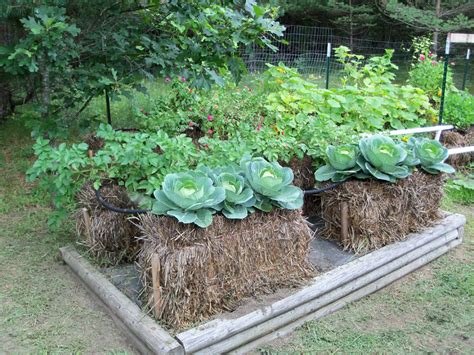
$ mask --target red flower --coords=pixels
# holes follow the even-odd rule
[[[280,133],[282,134],[280,135],[284,135],[285,134],[283,129]]]
[[[191,121],[188,123],[189,127],[193,127],[194,126],[194,122]]]
[[[208,132],[209,135],[211,135],[215,132],[211,129],[209,129]]]
[[[419,58],[422,62],[423,61],[425,60],[425,55],[423,54],[421,54]]]
[[[427,55],[430,57],[434,56],[433,55],[433,53],[431,52]]]
[[[258,124],[257,129],[257,131],[260,131],[262,127],[262,124]]]
[[[184,83],[185,81],[186,83],[186,78],[182,76],[181,78],[180,76],[180,81]]]
[[[431,63],[433,66],[439,64],[434,60],[432,60]]]
[[[213,116],[212,115],[208,115],[207,118],[208,121],[213,121]]]
[[[168,83],[172,80],[171,79],[170,77],[166,77],[165,80],[166,83]]]

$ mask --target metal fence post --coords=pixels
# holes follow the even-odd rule
[[[327,44],[326,67],[326,75],[325,88],[328,89],[329,87],[330,64],[331,50],[331,44],[329,41]]]
[[[464,92],[465,88],[467,79],[468,70],[470,55],[470,48],[468,48],[467,51],[465,61],[464,72],[462,85],[462,89]]]
[[[107,121],[109,125],[112,125],[111,116],[110,103],[110,99],[109,94],[107,89],[105,89],[106,108],[107,117]]]
[[[448,66],[449,62],[450,42],[449,35],[446,40],[445,57],[442,86],[441,91],[442,89],[441,96],[440,107],[438,124],[440,125],[442,124],[444,108],[444,104],[446,85]]]

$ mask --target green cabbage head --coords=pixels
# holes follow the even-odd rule
[[[241,162],[241,167],[246,178],[250,186],[255,193],[256,200],[255,207],[263,211],[268,212],[272,210],[272,205],[287,209],[297,209],[302,207],[303,203],[303,191],[297,187],[292,185],[293,177],[293,173],[290,168],[282,167],[276,162],[269,162],[262,158],[252,158],[245,157]]]
[[[448,157],[448,149],[444,147],[441,143],[435,140],[424,138],[418,138],[420,139],[411,138],[410,143],[413,147],[414,154],[419,159],[422,169],[429,173],[433,174],[437,174],[441,172],[449,173],[453,173],[455,172],[454,168],[444,162]]]
[[[394,182],[398,179],[405,178],[410,175],[411,171],[408,166],[403,164],[408,154],[406,150],[400,145],[396,143],[389,137],[379,135],[376,135],[364,138],[359,141],[359,147],[364,159],[359,159],[358,164],[364,172],[364,173],[369,174],[380,180]]]
[[[216,186],[224,188],[225,192],[225,200],[221,203],[222,213],[226,218],[233,219],[242,219],[247,217],[249,209],[256,203],[256,199],[251,188],[247,186],[244,177],[237,173],[227,172],[223,172],[216,176],[215,182]]]
[[[326,148],[326,153],[328,164],[323,166],[316,170],[315,177],[317,181],[324,181],[331,180],[335,182],[345,181],[352,176],[359,175],[356,177],[362,178],[367,177],[361,172],[361,167],[356,164],[360,153],[358,147],[354,145],[344,144],[345,145],[333,146],[331,145]]]
[[[220,204],[225,200],[226,194],[224,187],[217,187],[213,186],[213,181],[207,176],[201,172],[195,171],[190,172],[171,174],[166,175],[161,189],[154,192],[155,201],[152,206],[152,212],[159,215],[167,215],[175,217],[182,223],[193,223],[203,228],[209,226],[212,222],[212,216],[214,212],[220,210]]]

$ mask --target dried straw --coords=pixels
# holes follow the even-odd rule
[[[138,250],[138,242],[136,238],[139,229],[130,221],[128,215],[114,212],[104,208],[97,200],[92,185],[88,183],[84,185],[77,196],[80,208],[76,212],[75,216],[76,222],[76,231],[80,239],[80,243],[85,245],[89,250],[92,256],[102,263],[115,265],[121,262],[134,260]],[[108,202],[118,207],[125,208],[133,206],[124,188],[115,185],[108,185],[101,188],[101,193]]]
[[[324,237],[338,241],[346,250],[350,249],[359,253],[363,253],[380,248],[388,244],[404,239],[409,233],[416,232],[430,225],[440,217],[439,207],[443,192],[443,175],[433,175],[415,171],[411,176],[396,183],[388,183],[377,181],[349,181],[333,190],[325,192],[322,196],[322,215],[326,225],[322,232]],[[343,240],[341,236],[341,204],[344,202],[348,204],[348,217],[349,227],[347,239]]]
[[[145,296],[149,308],[155,308],[155,302],[153,298],[151,274],[151,259],[158,255],[160,264],[159,280],[161,287],[161,298],[158,305],[159,310],[156,316],[164,324],[176,330],[209,317],[224,310],[232,310],[243,298],[264,293],[270,293],[279,288],[299,285],[314,274],[314,269],[307,259],[312,235],[300,211],[283,211],[279,210],[271,213],[255,213],[242,221],[232,221],[218,215],[214,217],[213,225],[205,229],[179,223],[174,218],[149,215],[140,216],[140,226],[143,242],[138,261],[145,290]]]
[[[443,133],[442,137],[442,141],[446,147],[450,148],[463,147],[468,146],[473,144],[474,133],[470,132],[464,135],[454,131],[448,131]],[[448,158],[446,162],[451,165],[457,169],[462,169],[472,161],[474,161],[474,153],[465,153],[453,155]]]
[[[281,162],[282,166],[286,166],[291,168],[293,170],[294,176],[293,184],[299,187],[304,190],[310,189],[314,188],[315,182],[313,163],[312,158],[306,155],[302,159],[298,159],[295,155],[288,163]],[[318,215],[320,214],[321,206],[320,197],[315,195],[311,196],[304,196],[303,214],[308,217]]]

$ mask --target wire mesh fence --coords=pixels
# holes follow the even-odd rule
[[[413,58],[413,53],[409,50],[410,42],[380,41],[350,37],[336,36],[331,28],[304,26],[288,26],[285,32],[283,42],[274,43],[279,50],[275,52],[270,49],[253,45],[243,49],[240,53],[249,71],[254,73],[263,71],[267,69],[266,63],[277,65],[281,62],[287,66],[295,68],[303,75],[312,75],[321,85],[325,85],[326,75],[329,70],[329,81],[336,86],[342,74],[342,65],[334,57],[334,48],[341,46],[347,46],[356,54],[361,54],[367,59],[374,56],[383,55],[386,49],[394,49],[392,60],[399,68],[397,72],[397,82],[401,83],[406,81]],[[474,65],[468,65],[466,70],[466,62],[465,57],[468,49],[468,45],[460,45],[453,49],[450,59],[450,65],[456,87],[461,89],[464,85],[470,92],[474,94],[474,82],[473,78]],[[328,42],[332,44],[331,58],[327,67],[326,59]]]

